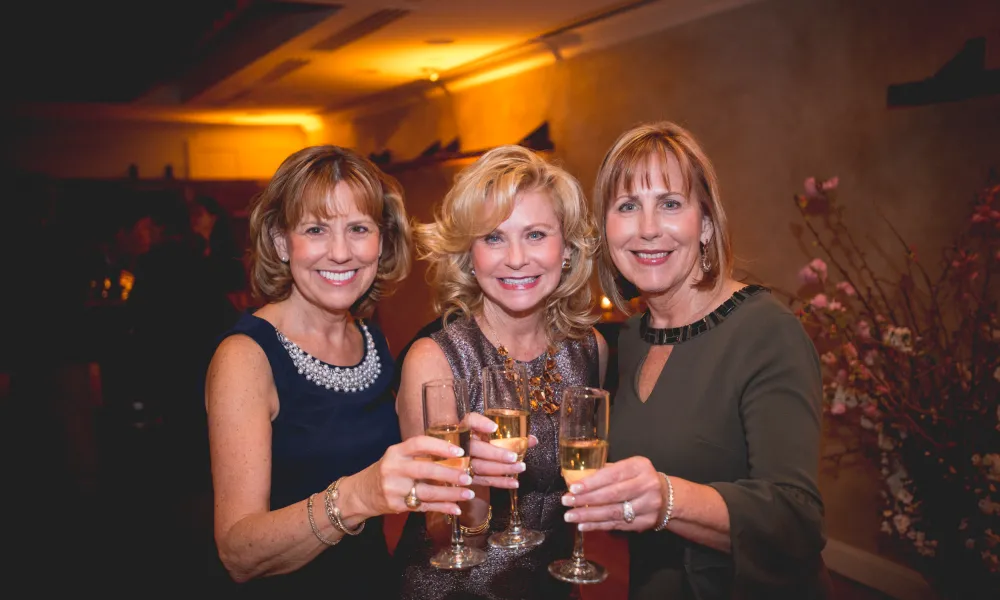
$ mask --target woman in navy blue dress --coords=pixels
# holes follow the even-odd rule
[[[265,190],[252,202],[250,219],[252,287],[267,303],[255,312],[245,314],[220,343],[208,368],[206,394],[215,502],[215,537],[220,559],[240,591],[269,597],[321,590],[342,598],[387,598],[395,596],[400,578],[391,569],[380,515],[411,510],[459,514],[458,502],[471,496],[469,475],[433,462],[413,459],[422,456],[454,457],[462,450],[441,440],[419,435],[402,443],[390,386],[395,368],[382,331],[362,317],[410,270],[411,236],[399,185],[364,157],[335,145],[302,149],[285,160]],[[493,424],[484,418],[471,426],[489,428]]]

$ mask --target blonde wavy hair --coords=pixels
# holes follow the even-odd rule
[[[363,316],[370,314],[378,300],[391,294],[395,285],[409,273],[412,261],[412,232],[404,206],[402,188],[395,179],[384,173],[369,160],[349,149],[331,145],[306,147],[285,159],[264,190],[251,201],[249,222],[250,236],[250,284],[255,295],[267,302],[277,302],[289,297],[293,283],[289,266],[280,260],[274,242],[275,237],[285,234],[299,224],[305,216],[333,217],[328,201],[339,182],[345,182],[350,186],[361,211],[373,218],[379,227],[382,249],[374,282],[351,308],[352,315]]]
[[[507,145],[490,150],[456,176],[455,183],[436,210],[433,223],[415,226],[418,256],[430,262],[427,278],[435,293],[434,308],[446,325],[454,314],[470,317],[481,312],[485,297],[472,272],[471,249],[474,241],[490,233],[512,215],[517,198],[522,194],[532,192],[544,193],[550,198],[561,226],[564,243],[570,251],[570,268],[562,273],[559,285],[545,302],[545,321],[551,335],[556,339],[584,337],[597,319],[590,284],[593,257],[597,248],[596,230],[590,216],[586,199],[579,182],[567,172],[520,145]]]
[[[713,226],[712,237],[704,248],[711,267],[693,287],[703,290],[718,289],[733,272],[733,256],[727,218],[721,201],[718,182],[714,168],[701,147],[687,130],[672,122],[663,121],[638,125],[620,135],[606,155],[597,174],[592,205],[594,217],[602,236],[597,260],[599,277],[604,294],[625,314],[631,314],[631,309],[622,289],[622,275],[612,261],[605,232],[607,212],[621,192],[632,193],[640,181],[648,183],[653,175],[651,169],[665,166],[670,155],[677,159],[683,178],[683,191],[685,195],[698,201],[703,215],[708,216]],[[673,189],[670,181],[666,184]]]

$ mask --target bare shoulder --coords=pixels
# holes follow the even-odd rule
[[[430,379],[451,376],[450,366],[444,353],[438,344],[431,337],[425,337],[415,341],[406,355],[402,368],[402,378],[404,382],[408,379],[415,379],[425,381]]]
[[[269,362],[263,349],[250,337],[242,334],[236,334],[227,337],[220,343],[213,356],[208,369],[206,384],[206,403],[210,407],[215,403],[239,396],[238,391],[259,393],[273,385],[273,378]]]

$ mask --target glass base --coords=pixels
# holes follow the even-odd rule
[[[579,563],[573,559],[562,559],[553,562],[549,565],[548,570],[553,577],[562,581],[575,584],[594,584],[603,582],[608,576],[607,570],[602,566],[596,563],[585,560]]]
[[[492,534],[488,539],[489,546],[500,548],[526,548],[540,545],[545,540],[545,535],[540,532],[522,527],[514,530],[507,530]]]
[[[465,546],[461,546],[457,550],[452,546],[441,551],[430,559],[430,564],[434,567],[441,569],[452,570],[461,570],[471,568],[484,562],[487,554],[482,550]]]

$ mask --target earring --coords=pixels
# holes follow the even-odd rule
[[[289,257],[285,256],[280,256],[279,259],[282,263],[287,264],[289,263]]]
[[[707,254],[706,246],[703,242],[701,245],[701,268],[703,272],[708,273],[711,269],[712,266]]]
[[[562,263],[562,270],[565,271],[569,271],[571,267],[570,259],[569,258],[565,258]]]
[[[474,267],[470,269],[470,273],[474,278],[476,275],[476,273]]]

